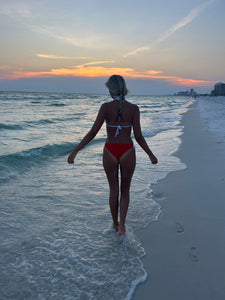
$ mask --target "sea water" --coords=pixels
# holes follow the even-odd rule
[[[220,143],[224,143],[225,141],[225,98],[224,96],[212,97],[208,97],[200,97],[198,102],[198,106],[197,106],[204,121],[205,128],[210,131],[214,133],[218,138],[218,142]]]
[[[148,157],[136,143],[137,164],[131,187],[131,200],[127,218],[127,231],[125,237],[121,237],[113,230],[108,201],[108,184],[102,165],[102,152],[106,136],[105,123],[93,141],[78,154],[74,165],[67,164],[67,156],[91,127],[101,104],[110,100],[107,95],[1,92],[0,97],[0,264],[0,299],[43,299],[114,300],[131,299],[136,286],[148,277],[141,259],[145,251],[138,238],[138,231],[157,219],[160,213],[160,206],[155,200],[151,192],[151,185],[163,178],[170,172],[182,169],[186,167],[173,153],[178,149],[183,128],[180,124],[181,117],[193,100],[183,97],[129,96],[128,100],[139,105],[141,113],[141,124],[144,137],[160,162],[156,165],[152,165]]]

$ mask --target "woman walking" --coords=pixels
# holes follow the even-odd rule
[[[109,198],[109,202],[113,223],[113,228],[121,235],[125,234],[125,222],[130,199],[130,185],[136,163],[135,149],[131,137],[131,130],[133,127],[134,136],[137,142],[147,154],[153,164],[156,164],[158,161],[148,146],[141,132],[139,107],[125,100],[125,98],[128,92],[124,79],[119,75],[112,75],[106,83],[106,85],[113,100],[107,103],[104,103],[100,108],[96,119],[92,127],[88,133],[74,149],[68,158],[68,163],[74,163],[74,159],[79,151],[93,139],[101,128],[102,124],[106,121],[107,137],[103,153],[103,164],[109,184],[110,193]],[[120,172],[120,184],[119,181],[119,170]],[[117,218],[120,212],[119,219]]]

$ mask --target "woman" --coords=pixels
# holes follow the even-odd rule
[[[109,200],[110,208],[113,221],[113,228],[121,235],[125,235],[125,221],[130,199],[129,193],[131,181],[136,163],[135,149],[131,137],[132,126],[135,138],[138,143],[147,154],[153,164],[158,163],[157,159],[151,151],[146,142],[142,134],[140,124],[140,115],[138,106],[130,103],[124,99],[128,92],[124,79],[119,75],[113,75],[105,82],[113,101],[103,104],[99,111],[96,119],[91,129],[78,145],[77,145],[68,158],[68,163],[72,164],[78,152],[94,138],[100,129],[105,120],[106,121],[107,133],[107,138],[103,153],[103,165],[108,179],[110,191]],[[120,168],[121,182],[120,189],[121,191],[119,203],[119,170]],[[118,222],[118,212],[120,206],[120,222]]]

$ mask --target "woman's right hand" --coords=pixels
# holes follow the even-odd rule
[[[76,154],[72,152],[68,157],[67,162],[70,164],[74,164],[74,161]]]

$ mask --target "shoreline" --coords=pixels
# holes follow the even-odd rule
[[[182,117],[181,124],[185,127],[181,136],[182,142],[178,150],[174,155],[180,158],[187,165],[186,169],[169,173],[167,177],[152,186],[154,200],[161,205],[161,213],[157,222],[151,223],[146,229],[138,231],[137,235],[146,251],[146,255],[142,259],[144,267],[148,274],[147,280],[137,286],[132,298],[134,300],[171,300],[209,300],[213,299],[220,300],[225,299],[225,290],[224,281],[225,271],[223,262],[225,250],[225,220],[224,216],[225,206],[224,196],[225,192],[225,173],[223,160],[225,147],[223,143],[219,143],[216,133],[208,131],[197,107],[200,100],[196,100]]]

